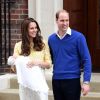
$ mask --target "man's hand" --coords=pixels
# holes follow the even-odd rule
[[[82,92],[84,96],[87,95],[90,90],[90,85],[88,84],[83,83],[82,88]]]

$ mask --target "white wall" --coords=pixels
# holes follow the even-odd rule
[[[28,10],[29,14],[28,12],[29,17],[31,17],[35,18],[38,22],[40,26],[42,33],[45,39],[48,39],[48,36],[53,32],[57,30],[56,24],[55,21],[55,15],[56,11],[63,8],[63,0],[28,0]]]
[[[36,0],[28,0],[28,16],[31,17],[35,18],[36,20]]]

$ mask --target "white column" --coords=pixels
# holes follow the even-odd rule
[[[54,0],[54,17],[55,17],[56,12],[59,10],[63,9],[63,0]],[[54,26],[54,31],[57,31],[56,20],[56,18],[54,18]]]
[[[36,0],[28,0],[28,17],[32,17],[32,18],[36,19]]]
[[[43,0],[36,0],[36,19],[38,22],[40,26],[41,20],[41,1]]]
[[[57,10],[58,12],[58,10],[63,8],[63,0],[28,0],[29,12],[29,16],[36,18],[36,19],[38,22],[41,29],[41,32],[45,39],[48,39],[48,36],[52,33],[57,30],[55,20],[55,14]]]

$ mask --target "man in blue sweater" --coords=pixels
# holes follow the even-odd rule
[[[52,81],[54,97],[54,100],[80,100],[81,91],[82,89],[83,95],[89,94],[88,93],[90,89],[90,88],[89,84],[91,76],[91,59],[89,51],[87,45],[86,40],[83,34],[70,28],[69,25],[69,13],[65,10],[61,10],[56,13],[56,22],[58,27],[58,31],[54,33],[49,37],[48,42],[49,45],[52,58],[53,66],[53,76]],[[80,83],[81,68],[83,68],[83,82],[82,87]]]

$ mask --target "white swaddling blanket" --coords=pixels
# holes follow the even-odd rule
[[[22,86],[27,87],[33,90],[34,91],[47,93],[46,94],[48,93],[48,89],[49,89],[47,84],[46,81],[43,71],[39,66],[34,66],[31,68],[27,68],[27,64],[29,60],[29,58],[27,57],[21,56],[17,58],[15,62],[17,72],[18,84],[19,82]]]

